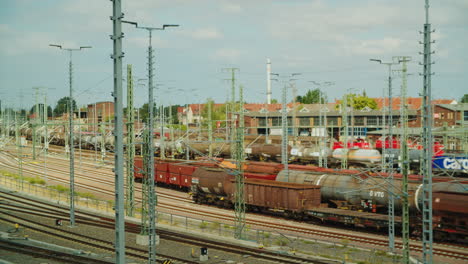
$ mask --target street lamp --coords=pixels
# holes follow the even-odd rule
[[[93,48],[90,46],[81,46],[78,48],[63,48],[62,45],[54,44],[49,44],[49,46],[58,48],[69,52],[69,131],[70,159],[70,226],[75,226],[74,205],[74,158],[73,125],[73,99],[72,94],[73,96],[72,79],[73,74],[72,65],[73,67],[72,60],[72,55],[74,51],[80,51],[86,49]]]
[[[149,203],[148,201],[149,211],[148,215],[149,219],[149,258],[148,256],[149,263],[156,263],[156,228],[155,224],[156,218],[155,210],[156,202],[156,198],[154,182],[154,156],[153,129],[154,125],[153,114],[154,101],[153,94],[153,59],[152,36],[152,32],[156,30],[164,30],[168,27],[177,27],[180,25],[170,24],[165,24],[161,27],[146,27],[138,26],[138,22],[127,21],[121,20],[121,22],[133,25],[138,29],[142,29],[147,30],[149,34],[148,55],[148,96],[149,118],[148,123],[149,139],[148,145],[150,156],[148,160],[148,169],[149,175],[146,176],[149,178],[148,187]],[[142,230],[142,232],[146,232],[146,230]]]
[[[395,220],[394,215],[395,211],[394,206],[393,171],[393,164],[394,166],[393,157],[394,153],[389,153],[388,157],[389,159],[388,164],[387,163],[385,147],[386,142],[383,140],[382,149],[383,147],[382,154],[383,157],[382,162],[383,162],[382,166],[384,173],[388,165],[390,173],[388,177],[390,182],[389,199],[388,203],[389,203],[388,209],[389,223],[388,229],[389,235],[389,247],[390,251],[395,252]],[[389,148],[393,148],[393,141],[392,128],[393,124],[392,89],[392,66],[400,63],[400,61],[394,62],[383,62],[379,59],[370,59],[370,61],[377,62],[380,64],[385,64],[388,68],[388,81],[389,115],[388,119],[389,127],[388,136],[390,144],[389,143]],[[384,140],[384,127],[383,129],[382,137]],[[384,121],[385,115],[383,110],[383,119]]]

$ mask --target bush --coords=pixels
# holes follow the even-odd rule
[[[69,188],[65,187],[61,185],[58,185],[54,186],[50,186],[50,188],[56,190],[61,193],[68,192],[69,192]]]
[[[203,229],[207,228],[208,224],[206,222],[202,222],[199,224],[199,228],[202,229]]]

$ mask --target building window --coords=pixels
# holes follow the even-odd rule
[[[320,117],[316,116],[318,117],[313,117],[313,125],[316,126],[320,126]]]
[[[367,117],[367,125],[370,126],[377,126],[379,121],[379,117],[375,116],[371,116]]]
[[[281,118],[279,117],[273,117],[272,120],[272,126],[281,126]]]
[[[292,119],[291,117],[287,117],[287,125],[289,126],[293,126]]]
[[[260,117],[259,116],[258,121],[259,126],[266,126],[266,118],[262,117]]]
[[[337,126],[338,124],[338,117],[327,117],[327,122],[329,126]]]
[[[364,117],[360,116],[356,117],[354,119],[354,125],[361,126],[365,125],[364,124]]]
[[[310,126],[310,118],[308,117],[301,117],[299,118],[300,126]]]
[[[464,121],[468,121],[468,111],[464,111]]]

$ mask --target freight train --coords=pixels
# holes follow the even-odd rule
[[[359,227],[382,229],[388,227],[388,218],[387,214],[389,187],[388,174],[380,173],[371,174],[352,170],[339,171],[308,166],[290,165],[288,171],[284,170],[281,164],[248,161],[243,165],[245,184],[245,193],[246,209],[256,212],[273,211],[289,218],[320,222],[330,222]],[[236,167],[229,161],[214,162],[201,160],[191,164],[172,161],[155,160],[155,180],[157,184],[190,190],[194,202],[229,208],[234,208],[235,180],[232,169]],[[433,211],[434,237],[440,240],[460,241],[466,243],[468,239],[468,226],[466,222],[468,215],[466,204],[468,200],[468,179],[455,180],[436,176],[433,180]],[[422,178],[418,175],[410,175],[408,189],[412,235],[418,235],[421,229],[422,191]],[[400,210],[402,205],[401,194],[401,175],[395,173],[394,180],[395,209]],[[135,160],[135,179],[143,179],[141,156]],[[396,215],[396,229],[401,227],[401,218]]]
[[[300,145],[288,146],[289,163],[306,164],[317,164],[320,156],[327,160],[328,167],[340,169],[343,158],[347,157],[348,166],[352,168],[362,167],[379,169],[382,159],[382,149],[385,145],[385,159],[393,162],[393,166],[398,169],[398,158],[400,154],[399,141],[376,141],[376,149],[371,148],[367,142],[359,139],[353,142],[348,142],[348,148],[343,148],[342,142],[334,142],[332,147],[320,147],[316,144],[311,143]],[[468,156],[464,154],[455,154],[445,153],[442,145],[435,142],[434,149],[433,170],[441,175],[453,175],[465,177],[468,173]],[[164,147],[166,157],[184,158],[188,156],[192,159],[207,155],[209,150],[209,142],[185,141],[180,139],[176,141],[164,141]],[[74,132],[74,145],[85,149],[113,151],[114,145],[114,136],[110,133],[87,132],[78,131]],[[257,161],[268,161],[279,162],[281,158],[281,144],[264,144],[254,143],[245,146],[245,155],[247,159]],[[49,127],[47,132],[48,140],[50,144],[65,146],[67,142],[66,136],[66,130],[64,126]],[[212,147],[213,156],[224,158],[230,158],[230,142],[213,142]],[[409,149],[410,169],[418,172],[423,149],[416,145]],[[33,129],[28,127],[27,123],[19,128],[21,133],[30,141],[33,137]],[[36,130],[37,138],[42,141],[46,135],[45,126],[38,126]],[[141,136],[137,136],[135,140],[136,153],[141,155],[141,148],[143,144]],[[161,144],[159,140],[155,140],[154,147],[156,156],[160,156]],[[10,126],[9,131],[10,135],[14,135],[16,127]],[[155,132],[156,137],[160,135]]]
[[[278,175],[275,181],[283,184],[275,184],[273,188],[271,183],[263,184],[246,180],[245,199],[248,209],[256,211],[272,210],[276,212],[280,211],[286,216],[299,219],[319,220],[323,222],[333,222],[352,226],[369,227],[380,229],[388,226],[387,205],[388,205],[389,185],[388,179],[370,175],[341,174],[320,171],[304,170],[282,170]],[[433,219],[434,237],[439,240],[457,241],[466,243],[468,239],[468,225],[466,221],[468,214],[466,206],[468,199],[468,181],[453,183],[443,178],[434,180],[433,189]],[[194,202],[221,205],[232,207],[235,193],[233,186],[233,177],[224,171],[199,168],[194,172],[192,189]],[[411,229],[414,235],[419,235],[421,228],[422,192],[421,176],[411,175],[408,188]],[[402,204],[401,195],[401,179],[396,177],[394,186],[395,204],[395,209],[401,209]],[[401,227],[401,217],[396,217],[397,228]],[[302,201],[307,201],[302,205],[308,205],[301,208]],[[309,191],[309,186],[315,191]],[[320,192],[315,188],[320,187]],[[316,192],[320,193],[319,199]],[[287,185],[294,183],[294,186]]]

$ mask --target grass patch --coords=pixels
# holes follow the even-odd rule
[[[210,229],[215,230],[219,229],[221,225],[219,224],[221,223],[216,222],[212,222],[210,225]]]
[[[69,192],[70,189],[64,186],[60,185],[56,185],[54,186],[49,186],[49,188],[57,191],[61,193]]]
[[[202,229],[206,229],[208,226],[209,225],[205,222],[201,222],[199,225],[199,228]]]
[[[285,246],[290,242],[287,239],[283,238],[280,238],[276,239],[274,243],[279,246]]]

